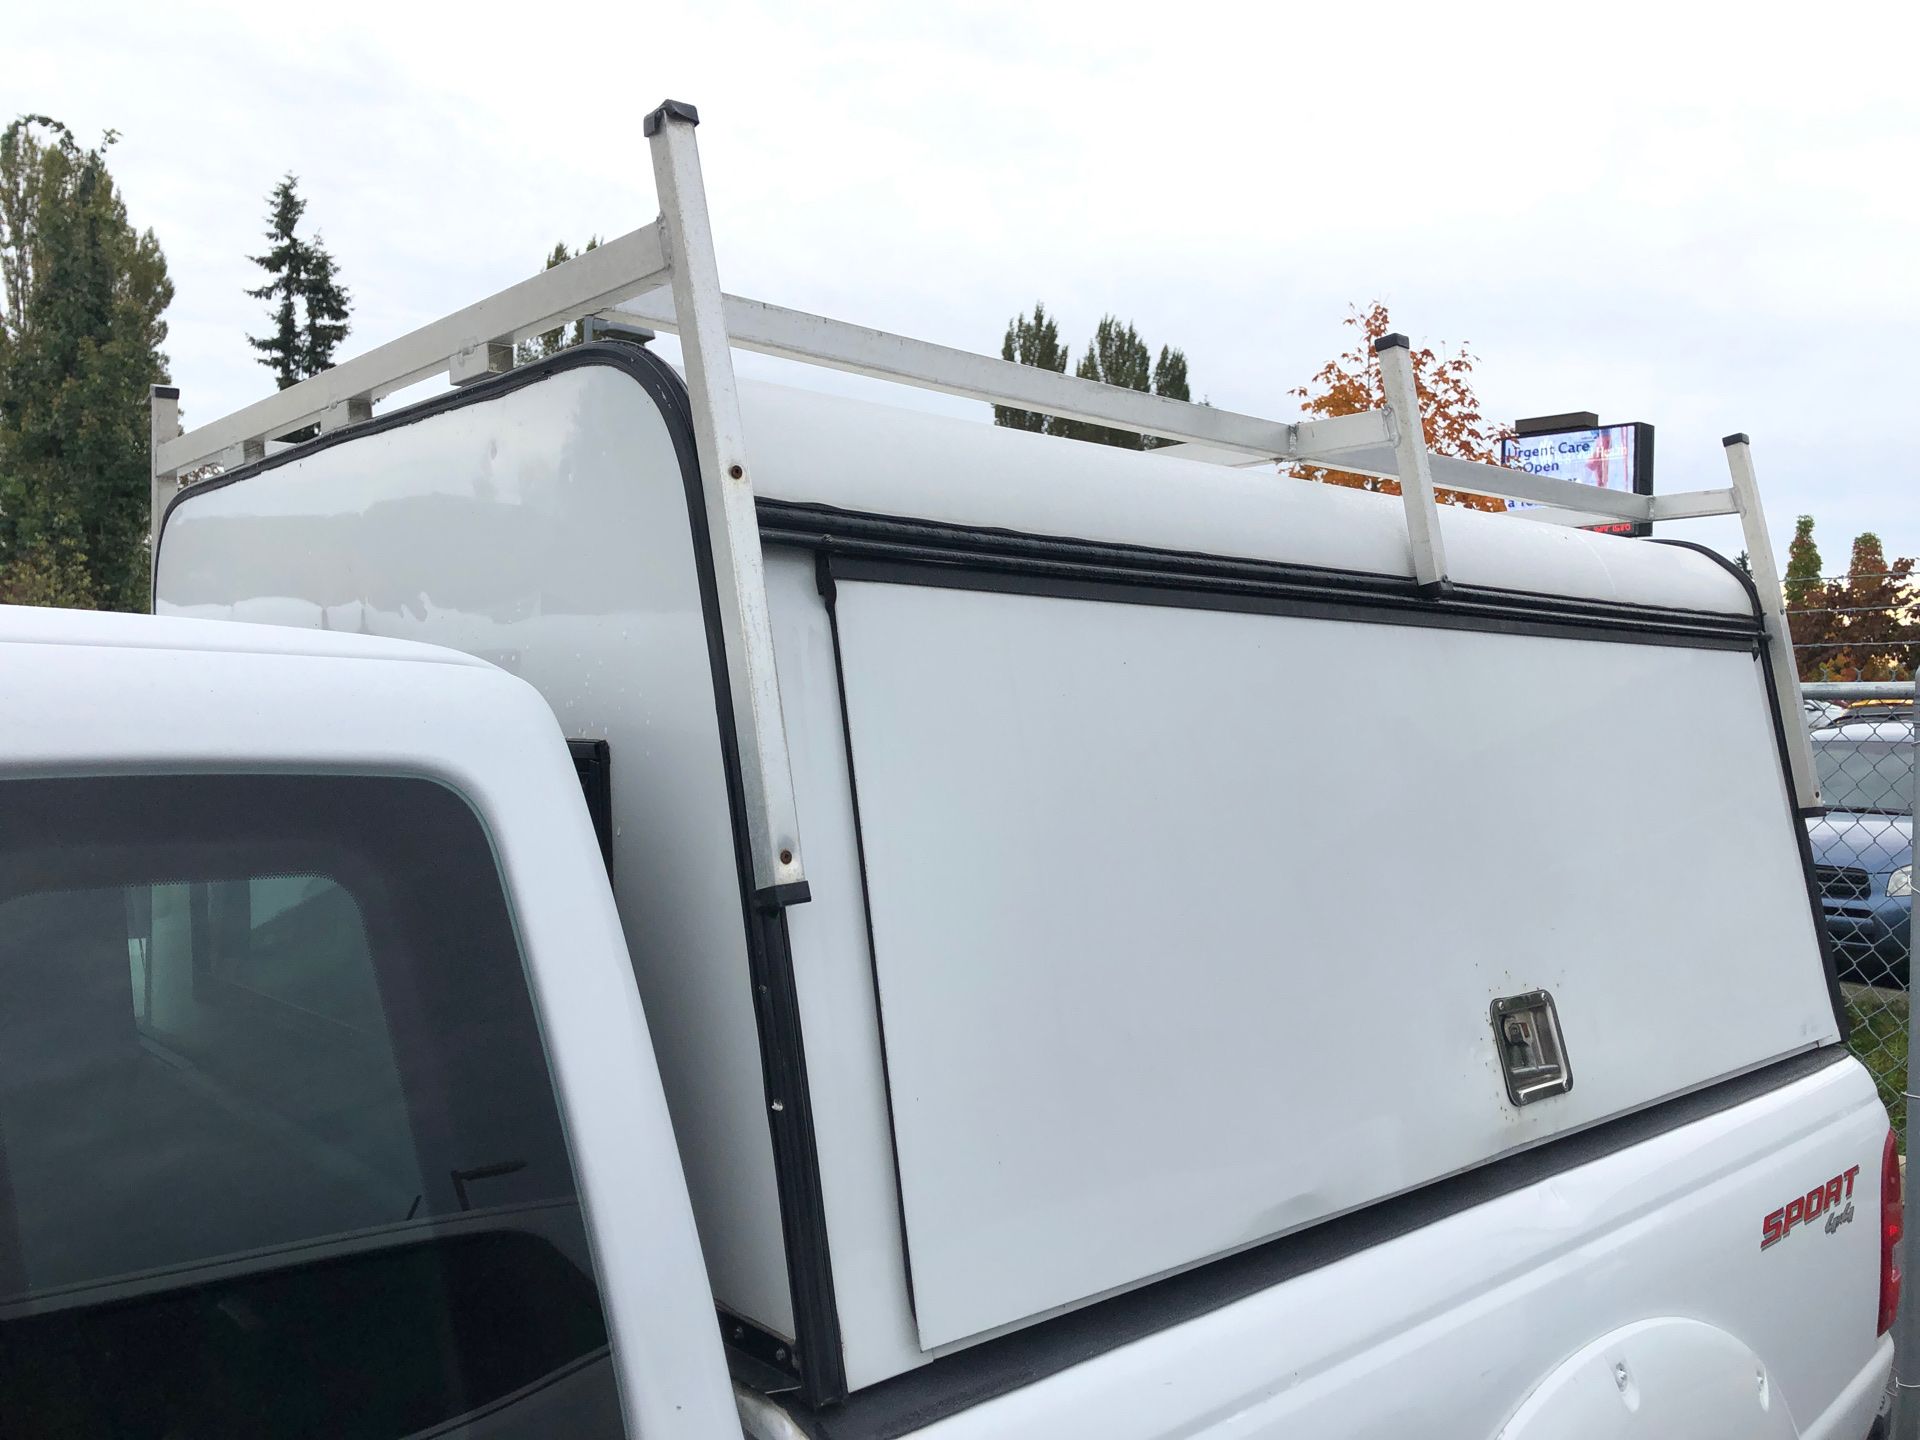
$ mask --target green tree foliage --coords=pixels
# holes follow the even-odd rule
[[[1842,617],[1836,614],[1829,593],[1829,585],[1822,573],[1823,563],[1814,535],[1814,517],[1804,515],[1797,517],[1795,533],[1787,552],[1788,561],[1782,584],[1788,626],[1801,679],[1808,682],[1841,678],[1836,664],[1841,652],[1839,641]]]
[[[1916,590],[1913,559],[1887,560],[1881,540],[1874,532],[1863,532],[1854,539],[1846,576],[1823,578],[1820,553],[1813,539],[1813,517],[1798,516],[1782,590],[1801,680],[1805,681],[1910,679],[1920,658],[1920,590]]]
[[[1023,312],[1009,321],[1001,349],[1003,359],[1064,374],[1068,363],[1068,350],[1060,343],[1057,322],[1045,312],[1044,303],[1036,302],[1031,319]],[[996,405],[993,409],[995,425],[1048,434],[1059,422],[1044,414]]]
[[[117,136],[109,131],[99,146],[83,150],[66,127],[43,115],[17,119],[0,136],[0,473],[0,601],[138,610],[147,608],[149,456],[148,387],[166,377],[164,312],[174,293],[155,235],[134,230],[104,158]]]
[[[251,298],[273,300],[273,330],[267,337],[248,336],[249,344],[260,354],[260,362],[273,370],[279,388],[287,388],[300,378],[300,331],[297,303],[298,278],[302,263],[302,248],[294,233],[306,206],[295,190],[295,178],[289,173],[273,191],[267,236],[271,244],[266,254],[248,257],[271,276],[268,284],[247,292]]]
[[[349,332],[349,292],[339,283],[337,265],[317,234],[309,250],[304,278],[306,321],[300,338],[299,363],[305,375],[317,374],[333,366],[335,351]]]
[[[1783,587],[1788,607],[1804,606],[1822,583],[1822,559],[1813,535],[1814,519],[1809,514],[1797,517],[1794,537],[1789,545]]]
[[[1187,360],[1182,351],[1163,346],[1154,367],[1151,390],[1157,395],[1182,401],[1190,401]]]
[[[1187,362],[1183,352],[1163,346],[1157,362],[1134,326],[1109,315],[1102,318],[1074,374],[1081,378],[1183,400],[1190,399]],[[1037,302],[1030,320],[1024,312],[1009,322],[1001,350],[1002,358],[1064,374],[1070,359],[1068,349],[1060,344],[1057,323]],[[1131,432],[1048,416],[1010,407],[994,406],[994,419],[998,425],[1133,449],[1149,448],[1163,442]]]
[[[272,333],[263,337],[248,336],[260,362],[272,371],[282,390],[333,365],[335,350],[348,334],[350,294],[339,281],[337,265],[317,232],[310,242],[297,233],[308,204],[297,192],[298,177],[288,171],[270,194],[266,254],[249,257],[269,276],[265,284],[246,293],[252,298],[271,301]]]
[[[1111,315],[1103,316],[1075,372],[1078,377],[1143,392],[1150,389],[1152,364],[1150,350],[1131,324],[1123,324]],[[1054,430],[1069,437],[1123,448],[1144,449],[1146,439],[1136,433],[1077,422],[1059,422]]]
[[[585,323],[577,321],[539,334],[521,342],[516,348],[515,364],[527,364],[547,358],[584,340]],[[548,256],[542,269],[551,269],[576,257],[563,242],[557,242]],[[601,242],[595,235],[577,253],[582,255],[597,248]]]
[[[1151,378],[1151,353],[1131,324],[1123,324],[1110,314],[1102,318],[1076,372],[1079,377],[1141,391],[1149,390]]]

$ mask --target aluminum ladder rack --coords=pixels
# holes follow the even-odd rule
[[[1154,396],[725,294],[720,288],[694,130],[699,120],[694,106],[668,100],[644,119],[662,213],[653,222],[206,425],[180,433],[178,389],[152,387],[151,543],[157,556],[160,522],[184,475],[211,464],[229,469],[262,458],[286,436],[315,426],[323,433],[368,420],[376,400],[415,383],[445,374],[457,386],[511,369],[517,341],[589,316],[637,323],[679,335],[694,423],[746,799],[756,892],[775,906],[805,899],[806,880],[768,617],[752,476],[742,432],[731,353],[735,348],[1179,442],[1161,452],[1234,463],[1266,461],[1323,466],[1400,482],[1413,578],[1427,593],[1444,593],[1450,584],[1435,487],[1546,505],[1549,519],[1576,516],[1647,522],[1730,514],[1739,516],[1760,600],[1798,806],[1813,810],[1819,801],[1779,582],[1745,434],[1726,438],[1729,488],[1648,496],[1613,492],[1432,453],[1425,448],[1407,339],[1393,334],[1375,342],[1387,400],[1383,409],[1332,418],[1277,420]]]

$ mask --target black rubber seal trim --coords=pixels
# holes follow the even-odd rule
[[[763,541],[830,550],[836,575],[852,578],[855,563],[895,564],[894,571],[866,570],[864,576],[963,589],[987,589],[1370,622],[1723,649],[1753,649],[1762,635],[1758,611],[1742,616],[1619,604],[1456,584],[1439,594],[1426,594],[1410,579],[902,519],[764,499],[758,505]]]
[[[1806,819],[1797,805],[1788,740],[1779,706],[1775,702],[1777,678],[1770,647],[1762,641],[1758,653],[1784,785],[1789,821],[1795,834],[1803,878],[1835,1021],[1842,1043],[1850,1039],[1852,1026],[1838,978],[1838,965],[1818,885]],[[1753,578],[1720,553],[1696,542],[1657,536],[1653,542],[1693,551],[1712,559],[1733,575],[1748,593],[1758,614],[1761,604]]]
[[[591,365],[612,366],[637,382],[656,405],[669,432],[681,470],[708,647],[760,1046],[792,1305],[798,1333],[788,1365],[809,1405],[828,1405],[844,1397],[846,1384],[817,1150],[785,913],[764,906],[787,897],[754,895],[740,763],[705,507],[686,391],[680,375],[651,351],[627,342],[588,343],[347,429],[336,431],[177,492],[163,516],[159,541],[164,546],[166,524],[180,505],[326,449],[505,395],[564,371]]]
[[[844,1405],[828,1413],[788,1410],[799,1429],[816,1440],[893,1440],[1123,1346],[1505,1195],[1747,1102],[1851,1058],[1843,1047],[1829,1044],[1619,1119],[1598,1125],[1300,1232],[965,1350],[853,1394]]]
[[[616,341],[604,346],[616,356],[639,357],[664,383],[659,405],[681,465],[693,535],[718,717],[722,733],[739,884],[743,896],[769,1122],[773,1145],[790,1295],[797,1328],[792,1363],[803,1399],[812,1406],[834,1405],[846,1395],[845,1367],[794,966],[784,903],[807,899],[804,882],[755,892],[740,758],[705,507],[688,395],[680,375],[649,349]]]
[[[878,1039],[899,1236],[909,1306],[916,1304],[911,1239],[906,1223],[907,1210],[898,1159],[899,1147],[895,1094],[878,965],[869,868],[860,799],[858,773],[845,678],[844,656],[831,551],[815,551],[815,579],[827,614],[833,655],[837,702],[860,881],[861,909]]]

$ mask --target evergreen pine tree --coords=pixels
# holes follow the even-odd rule
[[[248,336],[250,345],[260,354],[260,362],[273,372],[278,388],[286,389],[302,378],[300,332],[296,305],[304,262],[304,248],[296,233],[307,203],[297,195],[297,178],[289,171],[271,193],[267,235],[270,245],[265,254],[248,257],[270,276],[264,286],[246,291],[250,298],[273,301],[273,331],[266,337]]]
[[[583,341],[585,333],[585,323],[577,321],[569,325],[559,326],[521,341],[516,348],[515,364],[527,364],[547,358]],[[557,243],[547,257],[543,269],[549,270],[576,257],[563,241]],[[601,241],[593,235],[578,253],[582,255],[597,248]]]
[[[339,283],[336,263],[324,245],[322,236],[316,231],[313,243],[307,250],[302,297],[306,314],[299,340],[299,362],[303,377],[317,374],[333,366],[335,351],[349,332],[349,292]]]
[[[308,205],[297,192],[298,177],[288,171],[271,193],[266,238],[270,241],[266,254],[250,257],[269,277],[264,285],[246,292],[251,298],[272,301],[273,332],[266,337],[247,337],[263,365],[272,370],[279,388],[284,389],[331,366],[335,350],[348,333],[350,293],[339,283],[337,265],[317,234],[311,243],[299,236],[298,227]]]

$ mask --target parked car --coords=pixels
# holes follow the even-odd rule
[[[1904,987],[1908,984],[1912,893],[1913,826],[1912,813],[1915,729],[1913,720],[1876,717],[1843,721],[1811,735],[1826,813],[1807,822],[1820,897],[1841,978],[1857,982]]]
[[[1825,728],[1839,721],[1847,712],[1844,705],[1832,702],[1803,697],[1802,704],[1809,730],[1815,730]]]

